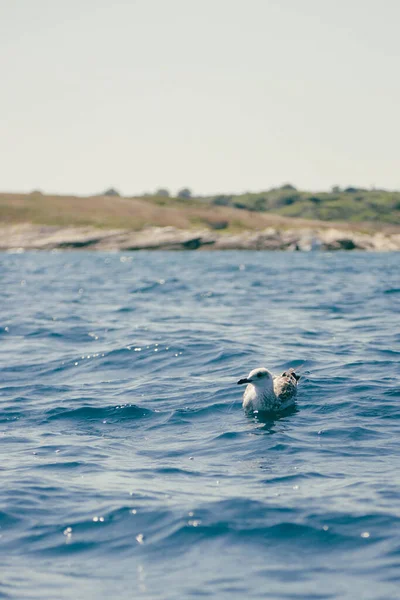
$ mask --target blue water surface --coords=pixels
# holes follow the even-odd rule
[[[392,600],[400,598],[400,334],[399,330],[400,292],[399,254],[226,252],[168,253],[64,253],[0,254],[0,447],[0,598],[33,599],[131,599],[228,598]],[[274,420],[246,417],[241,408],[242,389],[235,382],[259,365],[278,372],[294,365],[302,375],[296,412]]]

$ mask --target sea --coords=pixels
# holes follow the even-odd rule
[[[162,252],[106,253],[66,251],[1,253],[0,264],[0,598],[40,600],[79,599],[175,599],[397,600],[400,596],[400,259],[396,253],[320,252]],[[241,405],[243,389],[236,381],[261,365],[277,373],[293,366],[301,376],[296,407],[288,415],[245,415]]]

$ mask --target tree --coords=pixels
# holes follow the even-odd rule
[[[170,193],[168,189],[164,188],[160,188],[156,190],[154,195],[156,196],[165,197],[169,197],[170,195]]]
[[[106,196],[110,196],[119,197],[120,195],[120,193],[114,188],[109,188],[105,192],[104,191],[102,195]]]
[[[177,195],[179,198],[183,198],[188,199],[192,197],[192,193],[190,189],[188,188],[181,188],[183,189],[179,190]]]

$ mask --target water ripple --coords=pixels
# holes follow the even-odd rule
[[[32,253],[0,255],[0,322],[1,464],[0,541],[3,552],[0,597],[42,600],[57,598],[141,598],[163,600],[204,596],[214,598],[397,599],[400,521],[398,476],[400,420],[399,272],[398,255],[228,252],[202,253]],[[302,375],[296,409],[275,418],[245,417],[236,381],[258,364],[278,372],[294,365]]]

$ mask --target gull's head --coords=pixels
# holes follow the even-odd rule
[[[256,368],[250,372],[247,378],[240,379],[237,383],[240,384],[251,384],[258,388],[268,388],[273,389],[273,378],[271,373],[265,368]]]

